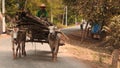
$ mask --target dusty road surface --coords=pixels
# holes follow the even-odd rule
[[[80,32],[80,26],[79,25],[75,25],[77,26],[73,26],[68,28],[61,29],[63,33],[64,32],[66,34],[70,34],[74,32],[74,31],[78,31],[79,30]]]
[[[43,44],[43,45],[39,43],[26,43],[26,47],[27,55],[26,57],[19,58],[15,60],[13,60],[12,54],[11,43],[11,39],[12,38],[8,37],[3,38],[5,37],[1,38],[0,39],[0,68],[92,68],[89,65],[85,64],[78,60],[72,57],[72,56],[65,52],[67,50],[62,49],[62,46],[60,49],[58,55],[58,60],[56,62],[52,62],[51,57],[50,49],[48,44]]]

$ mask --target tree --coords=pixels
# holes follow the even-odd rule
[[[73,12],[74,10],[76,14],[81,16],[81,17],[89,22],[89,21],[93,22],[90,24],[93,25],[96,23],[98,23],[101,27],[101,31],[104,25],[108,25],[110,22],[111,18],[117,15],[120,15],[120,3],[119,5],[120,1],[120,0],[63,0],[63,2],[66,6],[67,4],[70,10],[71,9]],[[88,33],[84,33],[83,31],[83,35],[85,35]],[[88,30],[86,29],[85,29],[86,31]]]
[[[75,13],[80,15],[87,20],[91,20],[99,22],[100,20],[103,24],[103,25],[111,20],[110,19],[110,18],[116,15],[120,14],[120,3],[119,5],[120,1],[118,0],[63,0],[64,4],[68,5],[71,9],[71,10],[75,11]]]
[[[16,0],[5,0],[6,11],[6,15],[13,16],[17,10],[17,7]]]
[[[110,34],[107,38],[106,40],[109,41],[109,45],[113,46],[115,50],[116,49],[119,49],[120,47],[120,15],[118,16],[113,17],[109,25],[107,26],[111,29]]]
[[[51,17],[53,17],[54,21],[52,22],[56,23],[60,22],[61,24],[62,20],[62,16],[64,11],[64,7],[61,0],[48,0],[49,5],[50,7],[49,6]]]
[[[44,3],[46,4],[48,13],[50,18],[51,16],[51,11],[54,18],[55,22],[59,22],[62,21],[61,14],[62,16],[63,10],[62,11],[63,7],[62,4],[63,6],[62,1],[56,0],[51,0],[53,1],[49,0],[22,0],[27,2],[22,5],[25,6],[25,9],[29,9],[32,14],[35,15],[36,15],[37,12],[40,7],[41,4]],[[15,13],[19,10],[18,4],[21,3],[19,1],[21,0],[6,0],[6,5],[5,3],[6,7],[6,15],[8,15],[12,17],[16,14]]]
[[[107,26],[111,29],[110,34],[107,38],[106,41],[108,41],[107,45],[108,43],[108,46],[112,46],[114,49],[112,55],[113,55],[112,60],[112,66],[113,68],[117,68],[117,67],[119,56],[120,51],[119,53],[120,46],[120,15],[113,17],[111,20],[110,24]]]

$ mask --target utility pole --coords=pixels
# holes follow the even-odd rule
[[[50,3],[51,9],[50,7],[51,12],[51,16],[50,19],[52,24],[53,22],[53,3],[52,2]],[[54,0],[50,0],[52,1]]]
[[[77,23],[77,19],[75,15],[75,25],[79,24]]]
[[[65,21],[65,8],[62,9],[64,10],[63,13],[62,25],[64,25]]]
[[[25,4],[24,9],[28,10],[27,9],[27,2],[28,4],[27,0],[25,0]]]
[[[53,16],[52,9],[52,5],[51,7],[51,23],[53,23]]]
[[[2,30],[4,34],[6,32],[6,28],[5,17],[5,0],[2,0],[2,12],[3,16],[2,21]]]
[[[1,8],[2,4],[2,1],[0,0],[0,35],[2,32],[2,12],[1,14],[2,11],[1,10],[2,6]]]
[[[67,12],[68,14],[67,10],[67,6],[64,8],[66,9],[65,13],[66,11],[66,16],[65,25],[68,26],[67,19]]]

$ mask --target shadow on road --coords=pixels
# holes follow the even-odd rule
[[[25,57],[20,58],[26,60],[39,61],[52,61],[52,56],[50,51],[40,51],[36,50],[38,51],[33,50],[29,50],[28,52],[27,50],[27,56]]]

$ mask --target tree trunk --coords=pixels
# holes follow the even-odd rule
[[[119,54],[119,50],[117,49],[115,49],[112,54],[112,68],[117,68],[118,64]]]

